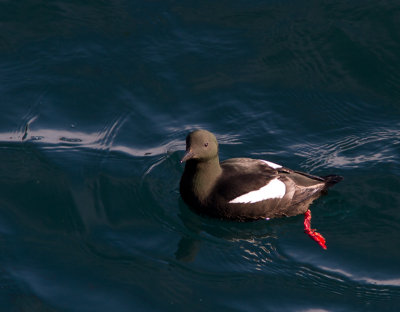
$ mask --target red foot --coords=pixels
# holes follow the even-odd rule
[[[304,221],[304,232],[307,234],[320,245],[323,249],[327,249],[326,245],[326,241],[324,237],[314,229],[311,229],[311,211],[309,210],[307,210],[304,215],[305,216]]]

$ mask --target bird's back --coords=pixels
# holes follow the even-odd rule
[[[296,171],[276,165],[272,167],[266,162],[261,160],[246,158],[232,158],[220,163],[223,170],[220,178],[214,188],[208,202],[206,204],[205,210],[218,217],[243,220],[289,216],[297,215],[305,212],[314,199],[320,196],[321,192],[326,189],[326,180],[323,178]]]

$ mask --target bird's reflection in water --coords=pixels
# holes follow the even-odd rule
[[[203,243],[208,242],[225,245],[228,242],[236,242],[241,241],[250,243],[254,245],[264,244],[269,246],[268,248],[275,250],[278,237],[277,232],[280,227],[290,224],[299,227],[299,233],[302,234],[302,226],[297,217],[253,221],[251,222],[242,222],[214,219],[195,214],[184,204],[182,200],[179,200],[179,217],[184,225],[184,231],[175,251],[175,257],[178,261],[191,262],[195,260],[197,255],[200,250]]]

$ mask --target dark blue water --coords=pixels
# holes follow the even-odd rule
[[[0,1],[0,311],[298,311],[398,311],[400,300],[400,4],[395,1],[61,1]],[[327,239],[328,250],[324,251],[303,233],[302,216],[279,220],[239,223],[208,219],[193,214],[180,198],[178,187],[183,168],[179,161],[183,154],[185,134],[196,128],[205,128],[215,133],[220,142],[220,158],[241,157],[263,158],[296,169],[320,175],[340,174],[346,179],[312,205],[313,224]]]

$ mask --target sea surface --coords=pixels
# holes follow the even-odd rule
[[[400,1],[239,1],[213,0],[196,1],[150,0],[67,1],[1,0],[0,5],[0,311],[367,311],[400,311]],[[318,175],[339,174],[345,179],[312,204],[312,226],[326,237],[328,250],[323,250],[303,232],[303,216],[247,223],[230,222],[202,217],[193,213],[179,197],[179,182],[184,166],[181,162],[187,133],[200,127],[215,133],[220,143],[220,158],[243,157],[261,158],[295,169]]]

